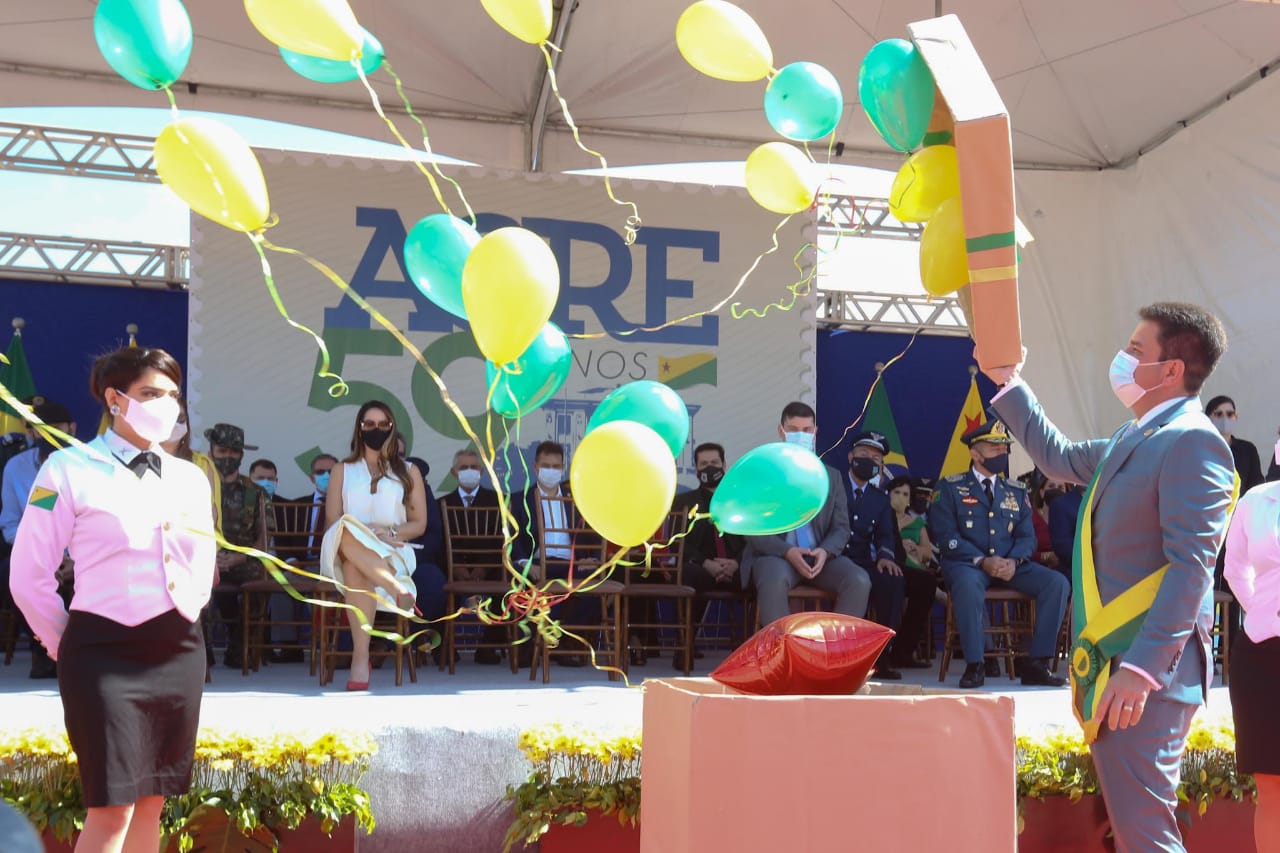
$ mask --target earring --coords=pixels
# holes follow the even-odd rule
[[[114,416],[120,414],[120,407],[117,405],[112,405],[109,410],[109,413]]]

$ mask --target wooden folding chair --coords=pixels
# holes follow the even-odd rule
[[[262,652],[274,648],[310,651],[310,675],[315,676],[317,669],[315,632],[304,642],[301,638],[304,628],[314,629],[314,621],[311,613],[295,617],[291,613],[269,614],[268,605],[271,594],[285,594],[283,588],[274,578],[267,576],[260,580],[249,581],[241,585],[243,638],[242,674],[259,670]],[[319,569],[318,542],[312,544],[313,527],[312,520],[317,509],[323,513],[323,507],[319,502],[274,500],[267,506],[273,514],[275,530],[270,548],[279,559],[314,573]],[[323,583],[296,575],[287,575],[288,583],[303,596],[313,597]],[[299,637],[293,641],[273,642],[270,637],[271,627],[294,627]]]
[[[503,563],[504,540],[501,513],[498,507],[470,507],[448,506],[442,500],[441,507],[444,524],[446,559],[446,614],[454,614],[461,603],[471,599],[492,599],[499,610],[502,597],[512,588]],[[487,640],[482,630],[477,641],[464,644],[471,649],[506,649],[511,673],[517,673],[518,649],[516,643],[516,625],[508,624],[501,627],[506,639],[502,642]],[[455,653],[457,649],[459,620],[455,618],[444,622],[440,669],[447,665],[450,676],[456,673]]]
[[[553,578],[567,578],[574,586],[590,575],[605,558],[605,543],[599,535],[586,524],[570,496],[547,497],[538,492],[537,522],[539,533],[538,553],[535,558],[541,586],[553,594],[565,592],[566,582]],[[615,580],[596,580],[589,589],[575,589],[570,598],[559,607],[559,623],[565,631],[584,637],[589,641],[597,635],[596,663],[622,670],[624,655],[621,595],[625,585]],[[534,680],[541,667],[543,683],[550,683],[550,657],[586,653],[588,649],[572,638],[564,637],[553,649],[540,633],[537,638],[530,669],[530,680]],[[598,604],[599,620],[594,622],[585,622],[588,605],[573,606],[578,601]],[[574,613],[582,614],[583,622],[574,621]],[[610,671],[609,680],[616,680],[618,675]]]
[[[645,552],[643,548],[633,549],[626,562],[640,561],[638,565],[623,565],[621,574],[623,615],[623,670],[629,671],[629,651],[635,649],[642,652],[662,650],[661,631],[674,630],[676,634],[674,653],[682,656],[684,675],[688,675],[692,666],[693,650],[692,611],[696,590],[682,582],[685,537],[681,536],[664,548],[654,548],[650,565],[644,564]],[[667,543],[687,529],[687,509],[669,512],[662,526],[652,539],[656,543]],[[676,616],[675,626],[660,621],[658,604],[663,601],[673,602]]]
[[[989,616],[982,633],[992,639],[992,648],[983,656],[1003,659],[1009,680],[1015,679],[1015,658],[1026,657],[1034,630],[1035,614],[1035,599],[1010,588],[991,588],[986,591],[984,606]],[[946,630],[938,681],[944,681],[953,656],[961,653],[959,630],[954,615],[952,599],[948,596],[946,618]]]

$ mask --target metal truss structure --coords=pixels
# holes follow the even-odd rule
[[[0,122],[0,169],[54,175],[66,175],[154,183],[160,182],[152,163],[154,139],[149,137],[70,129],[53,128]]]
[[[923,226],[917,223],[901,223],[890,214],[888,198],[859,198],[848,195],[833,195],[819,194],[817,208],[819,233],[835,235],[918,241],[923,231]]]
[[[922,331],[927,334],[958,336],[969,336],[970,330],[957,297],[936,298],[921,294],[894,294],[815,290],[817,308],[816,321],[819,327],[867,331],[910,332]]]
[[[185,290],[189,277],[189,248],[178,246],[0,232],[0,276],[66,282],[117,284]]]
[[[0,232],[0,277],[6,277],[185,289],[189,279],[189,250],[185,247],[117,241]],[[8,170],[153,183],[159,182],[152,159],[153,139],[148,137],[0,122],[0,170]],[[968,335],[966,320],[956,298],[930,299],[923,294],[915,295],[818,290],[816,295],[818,324],[822,327],[954,335]],[[889,211],[888,199],[824,193],[818,200],[818,230],[823,237],[919,240],[923,229],[919,224],[898,222]],[[567,28],[569,10],[560,9],[558,20]],[[538,153],[536,144],[529,153],[535,161]],[[541,136],[537,120],[534,129]]]

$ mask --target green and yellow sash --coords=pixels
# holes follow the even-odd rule
[[[1092,550],[1092,519],[1097,484],[1108,457],[1127,429],[1128,424],[1113,437],[1096,469],[1083,500],[1073,551],[1073,634],[1076,638],[1072,652],[1070,669],[1073,711],[1083,730],[1086,744],[1096,740],[1102,720],[1095,719],[1097,708],[1108,681],[1112,659],[1129,648],[1138,633],[1155,598],[1169,565],[1165,565],[1122,593],[1104,606],[1101,601]],[[1228,512],[1229,517],[1238,498],[1240,481],[1236,474]]]

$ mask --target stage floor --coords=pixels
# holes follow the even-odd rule
[[[593,670],[552,666],[552,683],[531,682],[525,669],[514,675],[504,666],[479,666],[465,653],[454,677],[431,666],[419,670],[417,683],[395,688],[390,664],[374,673],[369,693],[345,693],[342,670],[331,686],[321,689],[304,664],[271,665],[247,676],[218,665],[206,690],[202,711],[202,726],[253,731],[287,730],[300,732],[358,728],[374,733],[381,747],[366,780],[380,825],[373,836],[360,842],[363,853],[497,853],[509,818],[508,806],[500,800],[507,785],[523,781],[527,771],[515,745],[520,728],[556,721],[607,730],[641,726],[643,679],[678,675],[666,656],[632,669],[630,688]],[[55,725],[62,719],[56,681],[28,680],[29,654],[21,650],[12,665],[0,669],[0,724],[8,728]],[[1068,688],[1027,688],[1001,677],[988,680],[984,690],[1013,696],[1018,731],[1027,732],[1057,726],[1073,726]],[[944,684],[938,682],[937,669],[905,671],[905,683],[955,689],[964,666],[953,665]],[[1226,687],[1214,686],[1209,702],[1213,714],[1230,713]],[[711,654],[697,662],[694,675],[706,675],[724,655]]]

